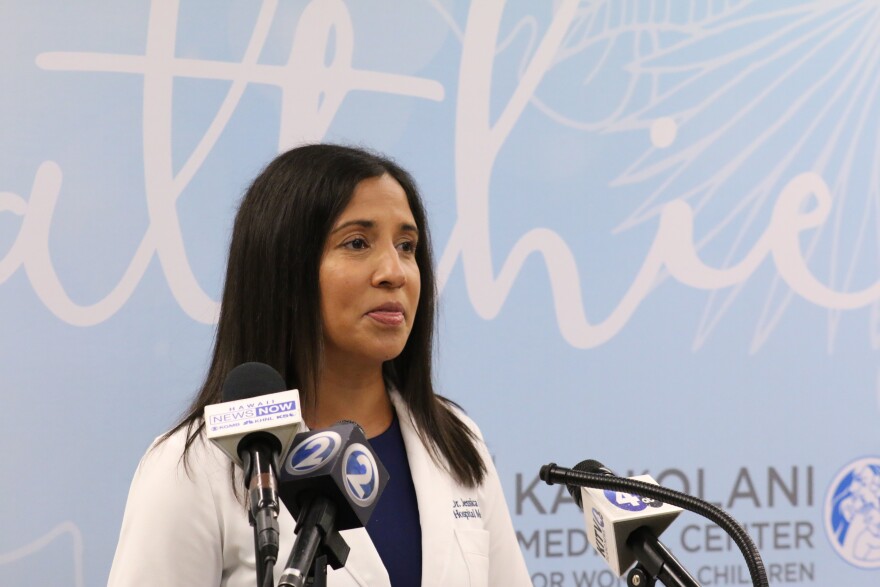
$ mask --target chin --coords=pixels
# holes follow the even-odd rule
[[[380,364],[397,358],[401,353],[403,349],[403,345],[363,345],[358,348],[351,348],[343,351],[342,356],[347,357],[346,361],[363,364]]]
[[[378,341],[374,341],[374,345],[366,352],[371,356],[381,360],[383,362],[394,359],[400,355],[405,347],[408,338],[401,337],[400,339],[396,338]]]
[[[398,348],[400,349],[390,350],[387,352],[380,354],[382,363],[396,359],[401,353],[403,349],[403,347]]]

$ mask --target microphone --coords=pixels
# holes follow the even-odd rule
[[[278,586],[297,587],[304,585],[316,555],[327,556],[327,561],[313,569],[324,574],[328,563],[336,570],[346,563],[349,548],[338,531],[366,526],[389,478],[387,471],[375,455],[359,425],[349,421],[341,421],[328,428],[298,434],[279,471],[279,496],[297,521],[295,542]]]
[[[637,560],[655,577],[670,587],[686,587],[699,585],[670,552],[657,538],[675,519],[682,509],[650,498],[608,489],[598,489],[566,484],[567,489],[578,506],[583,511],[588,531],[588,540],[616,574],[620,577]],[[612,471],[597,461],[591,459],[583,461],[574,467],[575,471],[618,478]],[[642,475],[630,478],[657,486],[656,481],[648,475]]]
[[[612,490],[604,493],[607,500],[617,503],[637,499],[643,505],[647,502],[639,496],[647,496],[661,499],[668,504],[689,510],[707,518],[719,526],[732,538],[743,555],[753,584],[759,587],[767,587],[768,581],[762,558],[754,542],[740,524],[726,512],[718,507],[692,496],[660,486],[647,476],[641,476],[652,481],[647,483],[634,478],[615,477],[609,470],[596,461],[584,461],[578,465],[579,470],[566,468],[550,463],[541,467],[539,477],[549,485],[561,484]],[[668,586],[699,587],[698,583],[655,537],[666,527],[664,526],[652,532],[653,536],[646,536],[644,531],[637,529],[627,536],[624,543],[633,551],[640,564],[633,568],[628,577],[628,584],[636,585],[658,579]],[[588,493],[581,491],[578,496],[572,494],[578,504],[586,507],[591,505],[577,499]],[[604,531],[606,519],[602,518],[595,521]],[[591,517],[584,513],[590,527]],[[610,566],[613,561],[603,554]],[[614,493],[626,491],[633,493]],[[592,544],[593,537],[589,536]]]
[[[258,582],[262,586],[265,569],[270,569],[277,559],[279,547],[277,473],[279,459],[289,448],[302,423],[298,392],[294,390],[287,390],[283,378],[271,367],[262,363],[251,362],[239,365],[230,371],[225,380],[222,391],[223,402],[206,406],[204,412],[206,436],[238,465],[242,468],[249,499],[249,520],[255,531],[255,549],[258,559]]]

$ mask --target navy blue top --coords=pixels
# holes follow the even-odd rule
[[[370,445],[389,473],[389,480],[367,524],[366,529],[387,570],[392,587],[420,586],[422,561],[420,520],[415,490],[399,423],[396,414],[391,424],[385,432],[368,440]]]

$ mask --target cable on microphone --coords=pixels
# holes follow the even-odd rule
[[[580,494],[579,488],[586,487],[628,493],[653,499],[696,513],[714,522],[731,536],[744,557],[754,586],[759,587],[768,587],[768,581],[761,556],[757,548],[745,530],[725,511],[709,503],[689,495],[657,485],[615,476],[611,471],[596,461],[589,460],[581,462],[575,469],[563,468],[552,462],[541,467],[539,477],[549,485],[558,484],[565,484],[581,508],[580,498],[574,496],[573,487]],[[639,556],[651,557],[655,554],[635,552]],[[656,562],[649,561],[645,564],[656,567]],[[666,584],[675,586],[683,583],[673,583]],[[587,470],[577,470],[579,466]]]

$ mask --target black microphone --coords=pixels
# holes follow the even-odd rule
[[[328,428],[298,434],[279,471],[279,496],[297,521],[296,538],[288,562],[279,582],[279,587],[300,587],[304,585],[316,555],[327,556],[327,561],[316,571],[326,573],[326,563],[337,569],[343,567],[350,549],[338,531],[366,526],[389,477],[387,471],[374,454],[360,426],[354,422],[342,421]]]
[[[640,478],[652,481],[647,483],[636,478],[623,478],[614,476],[610,471],[595,461],[586,461],[579,466],[596,472],[590,472],[565,468],[552,463],[542,466],[540,470],[540,479],[550,485],[557,484],[586,488],[597,488],[605,490],[606,501],[613,501],[617,504],[627,503],[634,506],[638,503],[639,507],[652,503],[639,495],[662,500],[664,507],[670,505],[689,510],[707,518],[719,526],[732,538],[743,555],[753,584],[759,587],[768,587],[768,581],[762,558],[754,542],[740,524],[726,512],[718,507],[692,496],[660,486],[646,475]],[[640,584],[647,576],[645,569],[668,585],[700,586],[675,560],[665,547],[656,548],[656,560],[648,560],[648,554],[637,552],[641,565],[634,568],[627,579],[631,584]],[[630,542],[636,547],[654,541],[649,539],[632,538]],[[670,577],[662,578],[657,575],[665,569],[666,574],[679,574],[679,578]],[[590,517],[596,515],[593,507],[590,514],[585,513],[590,528]],[[593,520],[604,530],[604,519]],[[610,566],[614,559],[603,555]],[[655,539],[662,529],[654,532]],[[588,495],[588,491],[582,491],[580,495]],[[594,545],[592,535],[587,533]],[[658,565],[662,562],[664,567]]]
[[[567,489],[578,506],[585,514],[590,542],[603,557],[611,568],[620,576],[637,560],[651,576],[655,577],[668,587],[700,587],[698,583],[662,543],[657,538],[679,514],[681,509],[650,498],[611,490],[589,489],[573,484],[566,484]],[[597,461],[590,459],[577,464],[573,470],[617,478],[612,471]],[[648,475],[633,478],[646,482],[655,483]]]
[[[222,391],[222,403],[206,406],[204,415],[207,436],[243,469],[245,486],[248,492],[250,525],[254,526],[258,581],[262,586],[266,569],[271,569],[277,559],[279,547],[279,529],[277,519],[279,508],[277,469],[280,456],[288,449],[302,421],[297,390],[286,390],[286,384],[281,375],[271,367],[262,363],[252,362],[242,364],[231,370],[225,379]]]

